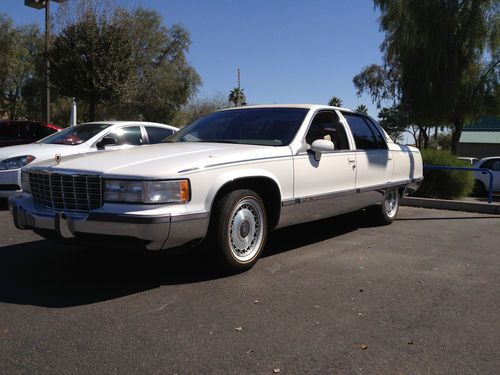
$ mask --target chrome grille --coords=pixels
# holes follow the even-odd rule
[[[100,176],[93,175],[65,174],[38,171],[29,173],[29,178],[31,193],[35,202],[44,207],[69,211],[90,211],[102,206],[102,182]]]

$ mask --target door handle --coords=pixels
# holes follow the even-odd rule
[[[355,162],[355,158],[349,157],[348,160],[349,163],[354,163]]]

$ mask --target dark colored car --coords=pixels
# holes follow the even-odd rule
[[[0,123],[0,147],[25,144],[29,144],[46,137],[62,129],[61,127],[48,123],[29,121],[18,121],[2,120]]]

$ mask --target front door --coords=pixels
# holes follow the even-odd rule
[[[320,160],[315,159],[314,153],[304,150],[294,156],[294,181],[295,213],[301,217],[303,221],[320,219],[349,211],[349,198],[345,196],[355,194],[356,166],[355,152],[351,149],[345,129],[336,112],[327,110],[318,112],[313,119],[306,135],[305,141],[308,149],[315,139],[324,139],[332,141],[334,145],[334,151],[322,153]]]

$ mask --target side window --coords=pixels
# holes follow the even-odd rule
[[[382,149],[386,148],[385,143],[376,129],[372,129],[369,124],[364,120],[362,116],[354,114],[348,113],[343,113],[343,114],[347,121],[353,134],[356,144],[356,149]],[[380,137],[375,136],[375,131],[378,136]]]
[[[493,171],[500,171],[500,159],[491,159],[486,161],[479,167],[482,168],[489,169]]]
[[[371,119],[367,117],[363,117],[364,120],[368,123],[376,138],[379,143],[382,147],[380,148],[386,148],[386,141],[380,131],[375,124]]]
[[[146,126],[145,128],[149,139],[149,143],[152,144],[159,143],[172,134],[173,134],[173,130],[165,128],[158,127]]]
[[[325,139],[333,142],[336,150],[344,150],[349,149],[349,146],[346,134],[343,126],[335,112],[327,111],[323,112],[319,112],[314,118],[306,136],[306,141],[310,146],[314,140],[321,139]]]
[[[117,145],[140,145],[144,144],[143,140],[140,126],[130,126],[116,129],[110,132],[109,136],[115,137],[117,140]]]

